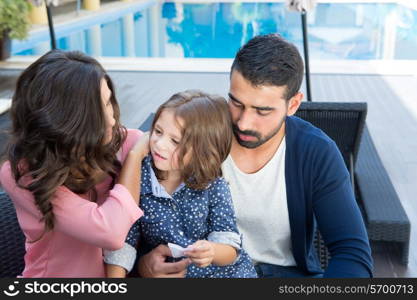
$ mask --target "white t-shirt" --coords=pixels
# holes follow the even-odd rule
[[[260,170],[252,174],[248,174],[241,171],[235,164],[230,154],[222,166],[223,176],[229,183],[237,219],[237,225],[239,230],[243,237],[243,247],[255,263],[260,262],[283,266],[295,266],[296,263],[292,253],[291,238],[287,201],[285,177],[285,155],[286,145],[284,137],[279,147],[274,155],[268,163]]]

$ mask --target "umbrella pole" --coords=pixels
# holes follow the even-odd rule
[[[310,86],[310,77],[309,58],[308,47],[307,26],[307,17],[306,19],[307,13],[303,10],[301,13],[302,28],[303,38],[304,53],[306,76],[306,83],[307,99],[308,101],[312,101],[311,91]]]
[[[53,50],[57,49],[56,44],[54,29],[52,17],[52,13],[51,11],[50,4],[46,4],[47,13],[48,21],[49,31],[50,33],[51,47]]]

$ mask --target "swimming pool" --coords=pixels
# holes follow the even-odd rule
[[[57,42],[58,48],[69,50],[81,50],[91,55],[110,57],[157,57],[232,58],[241,45],[256,35],[276,32],[292,42],[302,51],[302,36],[300,14],[286,10],[284,3],[251,2],[234,2],[194,3],[149,1],[135,7],[106,14],[81,22],[77,22],[56,28]],[[394,3],[319,3],[314,11],[308,14],[309,51],[312,59],[352,60],[385,59],[393,59],[402,60],[417,59],[417,11],[406,6]],[[40,55],[49,50],[49,35],[46,31],[23,41],[12,41],[12,55]]]

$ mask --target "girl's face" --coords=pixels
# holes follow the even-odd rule
[[[162,171],[178,171],[179,167],[178,160],[178,146],[182,137],[180,126],[179,128],[175,118],[174,113],[171,109],[164,109],[160,115],[156,122],[150,138],[150,151],[154,161],[156,168]],[[183,124],[183,120],[179,118],[178,122],[181,127]],[[189,156],[187,152],[186,157]]]
[[[101,98],[103,107],[103,111],[105,115],[106,123],[106,133],[105,144],[109,143],[111,141],[112,137],[112,130],[115,124],[114,114],[113,110],[113,106],[111,102],[111,99],[112,93],[108,86],[107,81],[103,78],[101,81]]]

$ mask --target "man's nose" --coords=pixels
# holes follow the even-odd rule
[[[241,131],[252,130],[253,128],[253,121],[251,116],[249,112],[245,111],[242,111],[240,114],[238,119],[236,123],[238,127]]]

